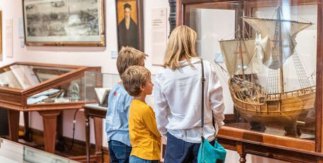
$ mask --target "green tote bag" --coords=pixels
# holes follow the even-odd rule
[[[198,152],[198,163],[224,163],[225,161],[226,155],[226,151],[223,146],[216,141],[215,141],[214,145],[210,144],[208,140],[202,137],[202,141]]]
[[[204,71],[203,61],[201,58],[202,74],[202,81],[201,106],[201,144],[199,148],[198,155],[198,163],[224,163],[225,161],[226,155],[226,151],[224,147],[216,141],[215,140],[214,145],[210,144],[210,142],[206,139],[203,137],[204,117],[204,84],[205,80]],[[213,111],[212,113],[212,122],[214,126],[214,122]]]

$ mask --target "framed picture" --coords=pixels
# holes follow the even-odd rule
[[[144,45],[143,24],[143,0],[116,0],[117,24],[118,47],[118,50],[120,50],[122,46],[129,46],[133,47],[142,51],[144,51]]]
[[[25,37],[25,45],[38,45],[61,46],[105,46],[104,0],[23,0],[24,29]]]

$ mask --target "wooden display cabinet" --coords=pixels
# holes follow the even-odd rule
[[[237,151],[241,157],[239,162],[246,162],[246,154],[256,155],[293,162],[323,162],[322,103],[322,88],[323,26],[322,22],[323,14],[323,6],[322,1],[310,0],[176,0],[177,25],[187,25],[195,29],[198,35],[197,48],[199,53],[203,58],[217,63],[218,69],[218,75],[223,85],[225,97],[226,115],[225,124],[218,133],[218,140],[228,149]]]
[[[9,128],[9,138],[14,141],[18,141],[19,118],[20,112],[31,112],[36,111],[42,116],[44,128],[44,140],[45,150],[54,154],[57,129],[57,116],[64,110],[79,109],[83,108],[84,104],[90,102],[95,102],[96,96],[95,98],[94,87],[98,87],[102,85],[102,81],[99,67],[93,67],[66,65],[64,65],[37,63],[17,62],[0,68],[0,108],[8,110]]]

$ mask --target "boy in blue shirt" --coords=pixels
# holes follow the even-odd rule
[[[108,109],[106,117],[106,130],[109,148],[110,158],[110,163],[128,163],[131,150],[130,142],[129,138],[128,119],[128,114],[129,108],[132,98],[127,92],[124,87],[121,81],[114,85],[112,89],[109,94],[108,101]],[[117,68],[120,77],[129,66],[135,65],[144,66],[145,54],[137,49],[130,47],[123,47],[120,51],[117,60]]]

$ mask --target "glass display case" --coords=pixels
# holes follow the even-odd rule
[[[23,145],[4,139],[0,138],[0,162],[9,163],[77,163],[77,161],[75,161],[62,157],[49,153],[42,151]]]
[[[3,92],[7,91],[10,92],[15,92],[14,95],[20,96],[21,100],[10,98],[14,94],[2,94],[1,99],[9,105],[9,101],[13,104],[10,108],[20,110],[35,110],[38,105],[58,103],[74,103],[94,100],[95,98],[94,87],[97,86],[100,77],[97,73],[99,69],[89,69],[88,67],[76,66],[70,66],[54,65],[42,64],[20,63],[15,63],[10,65],[0,68],[0,91]]]
[[[49,64],[37,63],[14,63],[0,68],[0,108],[7,109],[8,113],[10,137],[11,140],[17,141],[18,137],[19,121],[19,112],[38,111],[43,118],[44,128],[45,151],[54,152],[55,148],[56,126],[57,117],[63,110],[74,109],[82,109],[85,103],[96,102],[96,97],[94,87],[102,87],[102,78],[99,67],[93,67]]]
[[[192,27],[198,34],[198,53],[201,57],[210,61],[216,65],[218,74],[224,89],[224,94],[226,110],[225,126],[221,129],[218,135],[229,149],[237,150],[242,157],[244,157],[246,149],[249,153],[287,160],[311,162],[318,159],[322,149],[322,122],[321,89],[322,81],[320,77],[322,67],[319,61],[322,55],[320,38],[322,29],[322,8],[321,4],[314,0],[223,0],[219,1],[207,0],[179,0],[177,4],[177,22]],[[286,155],[291,154],[287,151],[298,151],[303,154],[310,153],[318,157],[307,158],[312,155],[290,158],[280,156],[267,151],[258,152],[253,148],[248,148],[247,145],[259,145],[263,149],[275,147],[280,150],[286,150]],[[246,160],[242,158],[241,162]]]

